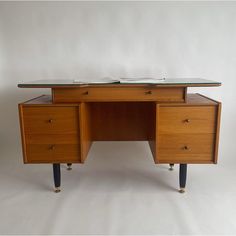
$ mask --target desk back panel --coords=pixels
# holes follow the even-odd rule
[[[91,122],[92,140],[95,141],[147,141],[149,138],[150,131],[155,125],[155,119],[153,118],[155,113],[155,108],[154,103],[138,102],[97,102],[93,103],[90,103],[91,118]]]

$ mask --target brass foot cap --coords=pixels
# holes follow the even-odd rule
[[[181,193],[185,193],[185,188],[180,188],[179,192]]]
[[[56,187],[54,191],[55,193],[59,193],[61,191],[59,187]]]

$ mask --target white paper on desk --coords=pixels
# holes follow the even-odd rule
[[[166,81],[165,80],[165,78],[148,78],[142,77],[140,78],[121,78],[119,79],[120,83],[141,83],[154,84],[162,82]]]
[[[154,84],[162,82],[166,81],[165,80],[164,78],[149,78],[145,77],[135,78],[125,78],[115,79],[108,77],[104,77],[102,78],[90,80],[78,79],[76,79],[72,82],[79,84],[104,84],[119,83],[123,84],[124,83],[131,83],[129,84],[136,83],[141,83]]]
[[[83,84],[106,84],[115,83],[119,83],[119,80],[114,79],[109,77],[104,77],[103,78],[88,80],[80,79],[76,79],[72,82],[74,83]]]

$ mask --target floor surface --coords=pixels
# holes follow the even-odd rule
[[[152,159],[151,153],[146,142],[102,142],[93,144],[85,165],[72,165],[72,171],[66,171],[66,165],[62,165],[62,193],[53,193],[52,165],[48,164],[36,165],[23,165],[20,148],[16,151],[12,150],[10,154],[0,154],[0,234],[202,234],[236,234],[236,179],[235,162],[227,163],[222,155],[218,165],[188,165],[187,193],[183,194],[178,193],[178,165],[173,172],[168,171],[168,165],[155,165]]]

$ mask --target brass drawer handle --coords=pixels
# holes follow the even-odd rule
[[[145,94],[147,95],[152,94],[152,91],[146,91]]]
[[[184,145],[183,150],[189,150],[191,149],[187,146],[185,146]]]
[[[51,145],[49,148],[49,150],[54,150],[55,149],[55,145]]]
[[[190,119],[185,119],[184,122],[186,123],[190,123]]]
[[[48,122],[51,123],[53,122],[53,119],[49,119]]]
[[[86,91],[82,94],[84,95],[88,95],[89,93],[90,92]]]

